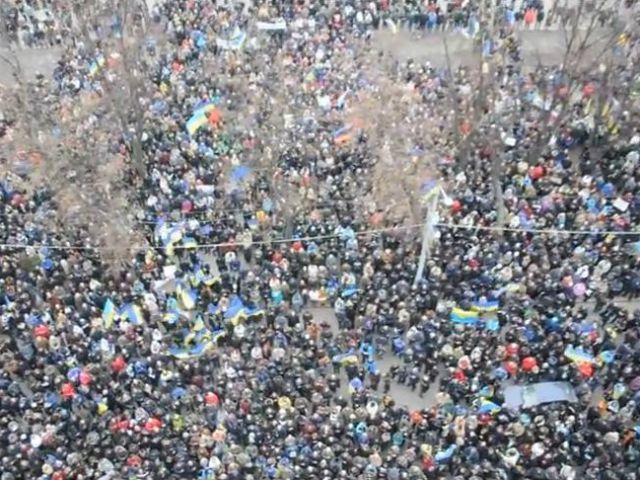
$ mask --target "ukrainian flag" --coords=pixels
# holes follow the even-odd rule
[[[189,351],[189,355],[191,358],[195,358],[199,357],[203,355],[208,351],[210,350],[211,346],[211,342],[209,341],[202,341],[204,342],[196,343]]]
[[[179,315],[180,311],[177,300],[176,299],[172,297],[168,297],[166,301],[166,307],[167,311],[172,312],[178,313]]]
[[[236,325],[247,316],[244,304],[238,295],[236,295],[231,298],[230,304],[224,315],[226,320],[230,322],[234,325]]]
[[[90,78],[95,76],[106,63],[106,61],[103,55],[99,54],[90,64],[89,66],[89,70],[88,74]]]
[[[128,320],[131,324],[135,325],[139,325],[143,323],[144,318],[140,307],[134,304],[129,303],[124,306],[121,311],[120,315],[123,319]]]
[[[184,337],[183,343],[188,346],[189,345],[193,343],[197,340],[197,332],[193,331],[188,331]]]
[[[194,274],[190,276],[189,280],[192,286],[197,287],[204,281],[205,277],[204,273],[198,265],[195,269]]]
[[[179,289],[179,297],[181,302],[183,306],[186,310],[194,310],[197,299],[197,293],[192,289],[187,287],[181,286]]]
[[[349,351],[341,354],[335,355],[332,359],[332,363],[339,363],[342,365],[353,364],[357,364],[359,361],[357,354],[353,351]]]
[[[480,406],[478,410],[479,413],[489,413],[493,414],[497,413],[501,411],[501,406],[495,403],[485,399],[481,399]]]
[[[347,124],[334,132],[333,135],[334,143],[337,145],[342,145],[349,142],[352,138],[351,133],[352,128],[353,128],[351,124]]]
[[[167,244],[170,232],[170,228],[168,223],[166,223],[164,219],[161,218],[157,221],[154,233],[155,238],[163,244]]]
[[[196,109],[195,109],[193,113],[192,118],[195,116],[205,116],[212,111],[216,109],[216,105],[212,102],[206,102],[204,105],[200,106]]]
[[[454,307],[451,312],[450,319],[453,323],[465,325],[475,325],[479,320],[478,314],[476,312],[464,310],[457,307]]]
[[[434,195],[438,193],[437,186],[438,188],[438,182],[436,179],[428,177],[422,184],[420,188],[424,201],[430,198]]]
[[[187,121],[186,127],[188,132],[190,136],[193,136],[200,128],[208,123],[208,118],[204,115],[194,115]]]
[[[496,301],[482,300],[482,299],[478,301],[473,303],[471,309],[476,312],[494,312],[498,310],[499,306],[499,301],[495,300]]]
[[[200,356],[206,352],[206,347],[204,344],[200,344],[189,349],[181,347],[174,345],[168,349],[169,354],[178,359],[187,359],[196,358]]]
[[[233,324],[236,325],[242,320],[255,316],[261,315],[265,312],[261,309],[247,307],[238,295],[233,295],[230,300],[230,303],[227,309],[224,313],[224,320]],[[215,316],[219,311],[219,306],[211,303],[208,307],[208,313]]]
[[[606,123],[607,128],[610,134],[614,135],[614,136],[618,134],[619,130],[619,126],[617,122],[611,109],[611,103],[607,102],[603,108],[602,115]]]
[[[175,345],[169,348],[169,353],[176,358],[183,359],[197,358],[203,355],[214,347],[217,340],[227,333],[223,331],[219,331],[212,333],[208,330],[204,330],[199,332],[188,332],[185,336],[183,342],[184,346]],[[188,345],[192,343],[194,345]]]
[[[249,318],[262,315],[264,314],[264,309],[246,307],[245,305],[245,309],[246,315]]]
[[[104,304],[102,316],[103,322],[104,327],[108,329],[111,328],[116,317],[116,309],[115,305],[111,299],[107,299]]]

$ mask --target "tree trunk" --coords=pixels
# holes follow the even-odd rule
[[[443,36],[443,43],[445,54],[447,68],[449,87],[449,92],[453,101],[454,123],[453,131],[455,143],[458,144],[461,142],[461,134],[459,130],[461,126],[460,109],[458,94],[455,85],[455,79],[452,67],[446,36]]]

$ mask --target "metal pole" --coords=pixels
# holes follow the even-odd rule
[[[425,264],[430,255],[431,249],[431,245],[433,241],[435,233],[435,227],[437,215],[437,209],[440,196],[440,192],[436,192],[429,201],[426,213],[424,226],[423,229],[422,242],[418,268],[414,280],[414,286],[418,284],[423,277]]]

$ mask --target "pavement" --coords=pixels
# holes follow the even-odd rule
[[[20,63],[25,79],[32,80],[38,72],[49,78],[53,75],[53,71],[62,53],[62,49],[58,48],[34,48],[32,49],[20,49],[15,51],[15,54]],[[14,52],[5,47],[0,47],[0,84],[4,86],[14,85],[13,70],[12,65],[6,62],[7,57],[12,63]]]
[[[428,61],[436,67],[446,67],[445,40],[447,44],[452,69],[461,65],[472,66],[479,66],[480,54],[474,47],[473,41],[460,33],[452,32],[424,32],[417,34],[402,29],[395,35],[389,30],[379,30],[374,36],[375,45],[380,49],[391,54],[400,60],[412,59],[422,62]],[[520,30],[517,35],[522,39],[523,64],[532,66],[540,63],[544,65],[560,64],[563,60],[567,42],[565,32],[560,30]],[[20,62],[26,80],[32,80],[38,72],[50,78],[63,50],[59,48],[37,48],[35,49],[20,49],[15,52]],[[593,33],[590,47],[584,56],[585,61],[601,56],[607,39],[612,38],[608,29],[596,29]],[[7,57],[11,58],[13,54],[8,48],[0,48],[0,84],[7,86],[14,83],[11,66],[3,59]]]
[[[478,67],[482,60],[480,51],[473,40],[457,32],[412,32],[401,30],[394,34],[389,30],[380,30],[373,36],[376,47],[402,61],[411,58],[419,62],[430,62],[433,66],[441,68],[447,67],[446,42],[452,69],[461,66]],[[560,30],[518,30],[516,34],[521,42],[521,52],[524,65],[533,66],[540,64],[547,66],[561,64],[564,60],[569,40],[567,32]],[[613,30],[606,28],[598,28],[591,32],[582,56],[581,67],[588,67],[591,63],[605,57],[614,35]],[[585,31],[578,31],[579,39],[584,39]],[[571,52],[575,54],[576,48],[572,47]],[[573,45],[581,44],[574,41]]]

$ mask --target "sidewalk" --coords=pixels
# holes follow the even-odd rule
[[[16,53],[21,63],[24,75],[28,79],[33,79],[38,72],[49,78],[52,76],[55,67],[62,54],[62,48],[48,48],[29,49],[17,50]],[[5,85],[12,85],[14,81],[12,69],[1,57],[10,57],[14,54],[9,50],[5,48],[0,48],[0,84]]]
[[[446,67],[446,57],[444,45],[446,39],[452,69],[462,65],[478,67],[480,60],[480,52],[474,49],[474,41],[457,32],[410,32],[406,30],[400,30],[394,35],[390,30],[380,30],[374,34],[377,47],[387,51],[400,60],[406,60],[410,58],[422,62],[429,61],[434,67]],[[534,66],[540,63],[547,65],[560,64],[563,60],[566,49],[565,31],[535,30],[518,30],[517,35],[521,41],[523,61],[524,65]],[[610,29],[598,29],[593,31],[592,40],[588,41],[591,47],[584,55],[585,60],[589,60],[600,55],[612,33]]]

